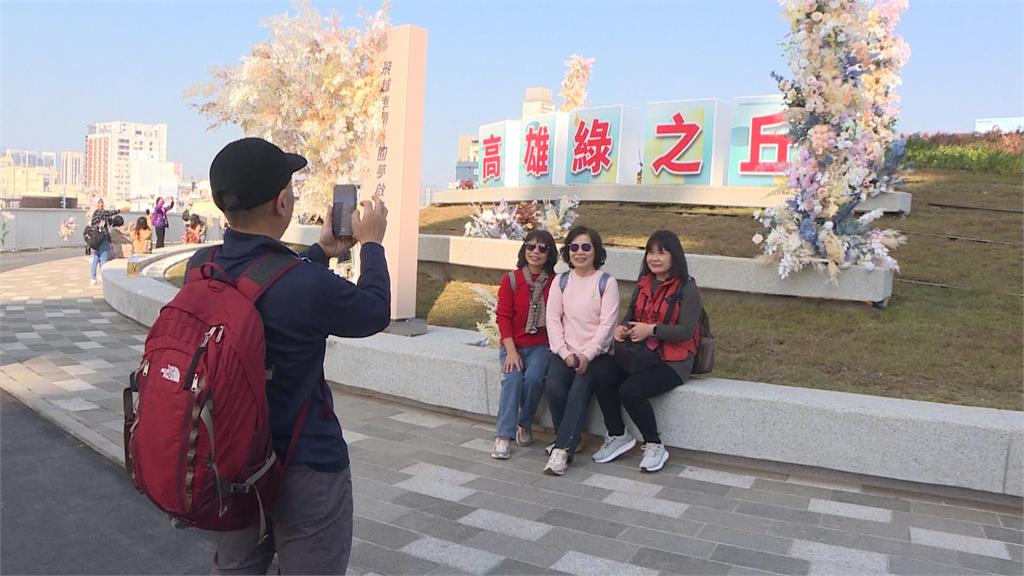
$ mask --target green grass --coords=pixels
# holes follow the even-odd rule
[[[1024,153],[1006,151],[979,144],[966,145],[948,144],[935,144],[912,138],[907,143],[906,161],[919,168],[938,168],[962,170],[983,173],[993,173],[1003,175],[1024,175]]]

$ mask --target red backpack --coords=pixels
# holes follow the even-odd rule
[[[234,283],[213,260],[217,247],[199,250],[189,261],[185,284],[173,300],[162,308],[148,335],[140,368],[131,375],[130,386],[124,390],[125,430],[125,465],[136,487],[177,523],[215,531],[240,530],[259,521],[261,540],[266,531],[265,512],[271,509],[310,405],[308,400],[298,416],[284,464],[277,460],[272,444],[266,390],[273,369],[266,366],[264,328],[255,302],[278,279],[301,261],[293,255],[271,253],[257,259]],[[139,395],[133,403],[133,391]]]

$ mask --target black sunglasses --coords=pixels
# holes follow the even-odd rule
[[[582,250],[584,252],[590,252],[593,246],[589,243],[584,243],[580,244],[576,243],[569,244],[569,249],[574,252]]]
[[[524,246],[527,251],[537,251],[542,254],[547,253],[549,248],[546,244],[540,244],[530,242],[532,243],[525,243]]]

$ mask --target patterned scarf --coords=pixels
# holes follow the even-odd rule
[[[542,271],[535,281],[527,266],[522,268],[527,285],[530,289],[530,305],[525,328],[527,334],[533,334],[537,333],[539,329],[545,327],[546,309],[545,303],[543,297],[543,290],[549,277],[547,271]]]

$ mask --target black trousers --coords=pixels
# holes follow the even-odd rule
[[[685,382],[676,371],[665,363],[661,362],[648,369],[634,374],[630,374],[621,369],[617,363],[613,361],[599,365],[593,376],[594,392],[603,414],[605,425],[609,434],[616,436],[626,433],[622,413],[623,407],[643,435],[644,443],[661,443],[655,416],[649,399],[663,394]],[[688,375],[693,366],[693,357],[686,361],[684,372]]]
[[[156,241],[155,248],[160,248],[164,247],[165,237],[167,227],[155,227],[155,231],[157,240]]]

